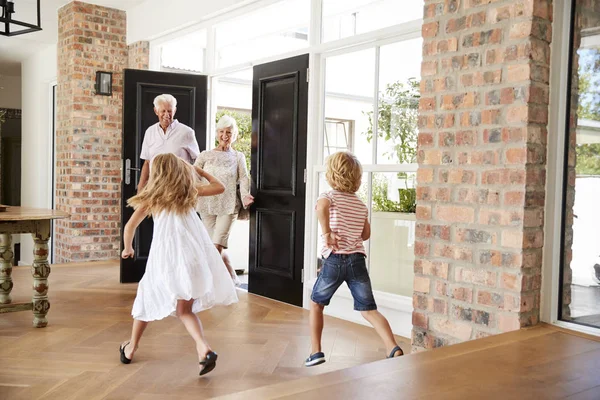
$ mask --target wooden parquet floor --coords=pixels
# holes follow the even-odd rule
[[[224,400],[266,400],[270,399],[303,400],[326,399],[361,400],[413,399],[426,400],[523,400],[600,400],[600,338],[579,334],[542,323],[534,327],[390,360],[384,360],[324,374],[258,388],[220,397]]]
[[[51,303],[48,328],[36,329],[31,326],[32,314],[28,311],[0,315],[0,399],[62,399],[127,399],[144,400],[199,399],[216,397],[355,366],[385,358],[385,351],[373,329],[326,316],[323,342],[328,362],[318,367],[304,368],[303,361],[310,351],[308,311],[239,291],[240,303],[229,307],[218,307],[200,314],[210,345],[220,354],[216,370],[202,379],[198,377],[198,367],[193,342],[179,321],[171,317],[151,324],[146,331],[135,360],[129,365],[119,364],[118,345],[130,336],[131,320],[130,312],[137,286],[118,284],[118,263],[84,263],[52,266],[49,295]],[[13,301],[27,301],[30,297],[31,278],[28,266],[13,269]],[[410,348],[409,339],[397,338],[407,354]]]

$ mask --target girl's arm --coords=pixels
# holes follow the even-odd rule
[[[141,192],[148,182],[149,178],[149,164],[150,164],[148,160],[144,160],[144,161],[140,175],[140,180],[138,184],[137,191],[139,193]]]
[[[330,200],[326,198],[322,198],[317,201],[317,205],[316,207],[318,220],[320,224],[322,231],[322,236],[324,239],[326,247],[330,248],[333,250],[338,250],[338,244],[339,236],[335,233],[331,231],[330,224],[330,214],[329,210],[330,204]]]
[[[197,166],[193,166],[198,174],[209,181],[209,185],[197,185],[198,196],[211,196],[220,194],[224,192],[225,188],[223,184],[216,178],[199,167]]]
[[[370,237],[371,231],[370,224],[367,218],[365,221],[363,229],[361,236],[362,240],[365,241],[369,239]]]
[[[141,207],[136,209],[124,228],[124,233],[123,237],[124,247],[122,253],[122,258],[129,258],[134,256],[134,251],[132,245],[132,243],[136,229],[143,220],[147,215],[147,211]]]

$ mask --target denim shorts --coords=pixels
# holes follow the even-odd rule
[[[364,254],[359,253],[351,254],[332,254],[327,258],[323,260],[323,267],[312,291],[311,300],[316,303],[324,306],[329,305],[331,299],[341,284],[346,282],[351,292],[354,302],[354,310],[359,311],[367,311],[376,310],[377,306],[374,298],[371,283],[366,266]]]

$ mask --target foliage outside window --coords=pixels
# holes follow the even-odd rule
[[[413,77],[404,82],[398,81],[388,85],[379,100],[378,121],[378,136],[392,149],[384,154],[388,159],[402,164],[417,163],[418,112],[420,93],[420,82]],[[405,188],[399,189],[399,202],[388,199],[388,182],[383,178],[378,178],[374,175],[372,188],[373,204],[373,211],[414,213],[416,209],[416,189],[408,185],[410,178],[408,174],[400,171],[397,178],[405,181]],[[365,134],[369,143],[373,138],[373,112],[368,112],[369,128]]]
[[[579,100],[577,116],[580,121],[585,119],[596,121],[600,121],[600,94],[597,89],[600,84],[600,53],[599,49],[593,48],[579,50]],[[586,143],[576,145],[576,173],[579,175],[600,175],[600,143]]]

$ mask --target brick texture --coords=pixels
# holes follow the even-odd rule
[[[421,87],[417,213],[413,342],[415,352],[513,330],[538,323],[539,318],[543,233],[543,218],[549,90],[549,76],[552,0],[426,0],[424,9],[422,78]]]
[[[127,67],[148,68],[148,42],[136,42],[128,48],[126,41],[126,15],[124,11],[78,2],[71,2],[58,10],[59,26],[58,52],[57,123],[56,143],[57,171],[56,207],[71,214],[71,219],[57,221],[55,228],[55,243],[57,262],[102,260],[118,258],[120,243],[120,203],[123,78],[122,70]],[[113,96],[95,95],[95,77],[97,71],[113,72]]]
[[[138,41],[128,46],[128,68],[133,69],[140,69],[145,70],[149,69],[149,41]]]

